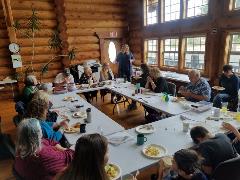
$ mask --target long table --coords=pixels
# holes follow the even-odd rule
[[[211,133],[226,132],[221,127],[222,121],[207,120],[207,117],[211,116],[212,112],[212,109],[200,113],[190,110],[186,110],[179,103],[171,102],[171,96],[169,102],[163,102],[161,99],[161,94],[146,95],[140,94],[133,96],[134,86],[127,83],[122,83],[118,84],[114,84],[100,88],[102,89],[106,88],[136,101],[160,111],[165,112],[174,116],[158,121],[151,123],[156,129],[155,132],[146,136],[148,140],[145,144],[158,144],[165,147],[170,155],[180,149],[192,147],[194,145],[191,139],[189,132],[185,133],[182,130],[182,117],[187,118],[187,120],[190,124],[190,128],[194,126],[199,125],[206,127]],[[73,114],[69,111],[69,107],[75,105],[69,102],[63,101],[64,96],[75,96],[79,101],[74,103],[85,106],[81,109],[85,111],[89,106],[92,110],[92,116],[93,122],[87,125],[87,133],[95,133],[102,129],[101,133],[107,138],[115,133],[124,132],[128,133],[133,139],[118,146],[109,145],[110,162],[114,163],[120,166],[122,175],[123,176],[127,175],[136,171],[144,169],[157,163],[159,160],[148,159],[141,152],[144,146],[140,146],[136,145],[136,139],[137,133],[134,128],[126,130],[110,118],[80,97],[76,93],[86,92],[99,89],[95,88],[82,91],[78,90],[70,93],[58,95],[52,95],[51,98],[54,106],[66,106],[59,109],[62,111],[66,111],[65,115],[68,115],[70,121],[70,125],[79,122],[83,123],[83,119],[74,119],[71,115]],[[77,140],[82,134],[77,133],[75,134],[65,134],[70,144],[75,144]],[[240,128],[240,122],[234,120],[229,121],[236,126]]]
[[[74,107],[76,105],[81,105],[85,106],[81,108],[80,111],[86,111],[87,108],[91,108],[92,119],[92,123],[87,123],[86,128],[86,134],[96,133],[101,133],[106,136],[107,135],[120,131],[124,130],[124,128],[92,105],[76,94],[76,92],[69,92],[69,93],[57,95],[52,95],[51,98],[52,103],[53,101],[53,106],[52,110],[58,110],[64,113],[64,115],[68,116],[68,119],[70,119],[69,125],[72,125],[78,122],[83,123],[85,123],[83,118],[74,118],[72,117],[73,111],[72,113],[70,109]],[[66,134],[65,132],[65,135],[70,144],[75,144],[77,140],[82,134],[78,133],[72,134]],[[78,100],[77,102],[73,102],[63,101],[64,97],[65,97],[68,96],[74,97]]]
[[[155,133],[144,135],[147,137],[147,141],[145,145],[152,144],[156,144],[161,145],[167,149],[167,155],[172,155],[178,150],[194,146],[189,131],[187,133],[183,132],[183,121],[181,116],[192,118],[189,120],[184,120],[190,122],[190,128],[198,125],[206,127],[210,133],[214,134],[219,133],[224,133],[228,132],[220,127],[223,121],[207,120],[207,119],[212,113],[211,109],[205,112],[199,113],[192,111],[187,112],[180,115],[173,116],[162,120],[151,123],[156,129]],[[134,137],[132,141],[126,142],[118,146],[109,145],[110,161],[117,164],[121,167],[122,173],[123,176],[133,173],[138,170],[141,170],[156,164],[160,160],[146,158],[142,152],[144,145],[138,146],[136,143],[136,138],[138,133],[136,132],[135,128],[133,128],[125,131]],[[240,127],[240,122],[232,119],[228,121],[237,127]],[[119,158],[119,154],[121,154],[121,158]]]

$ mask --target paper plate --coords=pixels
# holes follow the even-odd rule
[[[222,91],[226,89],[223,87],[218,86],[214,86],[211,88],[219,91]]]
[[[150,124],[145,124],[147,125],[143,125],[137,126],[135,130],[136,130],[136,132],[143,134],[150,134],[156,131],[155,127],[154,126]]]
[[[64,132],[69,134],[73,133],[80,132],[80,128],[77,128],[71,127],[67,129],[64,129]]]
[[[155,144],[152,144],[145,146],[142,151],[143,154],[147,157],[153,159],[158,159],[167,154],[167,152],[166,148],[160,145]]]
[[[75,112],[75,114],[74,112],[72,116],[75,118],[86,118],[87,116],[86,112]]]
[[[109,163],[105,166],[105,170],[110,180],[116,180],[120,178],[121,174],[121,170],[119,166],[115,164],[111,163]]]

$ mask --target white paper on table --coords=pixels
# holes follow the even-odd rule
[[[132,136],[126,132],[118,132],[113,134],[112,134],[107,137],[109,143],[113,145],[117,146],[126,142],[134,139],[133,136]]]

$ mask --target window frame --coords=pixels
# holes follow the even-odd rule
[[[179,0],[179,18],[177,19],[166,21],[165,18],[165,1],[169,1],[167,0],[161,0],[162,8],[161,8],[163,12],[161,13],[162,17],[162,19],[161,23],[166,23],[170,22],[179,21],[181,18],[181,1],[183,0]],[[171,3],[170,6],[171,8]],[[171,16],[171,11],[170,14]]]
[[[230,64],[230,56],[233,55],[239,55],[240,57],[240,50],[239,52],[235,51],[232,53],[232,47],[233,35],[239,35],[240,37],[240,32],[229,32],[228,37],[229,35],[229,40],[228,44],[229,42],[228,48],[229,46],[228,51],[227,60],[227,64]],[[240,72],[235,72],[236,74],[240,74]],[[239,66],[240,64],[240,59],[239,61]]]
[[[163,37],[161,40],[161,45],[162,43],[161,50],[162,48],[161,54],[162,58],[161,56],[161,67],[162,67],[170,69],[179,69],[179,65],[180,59],[179,54],[180,48],[179,50],[180,44],[180,37],[178,36],[173,36],[169,37],[170,36],[166,37]],[[177,53],[178,55],[178,57],[177,66],[169,66],[164,64],[164,53]],[[178,51],[165,51],[165,40],[168,39],[178,39],[178,43],[177,47]]]
[[[146,38],[148,39],[144,39],[144,62],[150,66],[159,66],[159,38]],[[149,51],[155,53],[156,53],[157,57],[156,58],[156,64],[148,64],[148,52],[149,54],[148,47],[148,41],[152,41],[150,40],[155,40],[158,42],[156,43],[157,49],[156,47],[157,51]]]
[[[231,3],[231,10],[234,11],[240,10],[240,6],[236,8],[235,4],[237,0],[233,0],[229,3]]]
[[[143,14],[144,12],[143,17],[143,25],[146,27],[154,25],[159,24],[160,20],[159,22],[160,17],[159,19],[160,15],[159,11],[160,7],[159,9],[161,1],[162,0],[157,0],[157,4],[156,2],[157,7],[156,18],[156,23],[152,24],[148,24],[148,14],[147,16],[148,10],[148,6],[150,5],[147,5],[147,1],[149,0],[144,0],[143,5],[143,10],[144,8]]]
[[[183,64],[183,69],[186,70],[193,69],[195,68],[190,68],[186,67],[186,53],[187,55],[186,51],[187,52],[190,54],[202,54],[203,52],[204,56],[204,60],[203,69],[197,69],[202,72],[206,72],[206,62],[207,64],[206,59],[206,54],[207,50],[206,52],[207,42],[207,34],[195,34],[193,35],[184,35],[182,40],[184,41],[184,45],[183,58],[182,62]],[[187,51],[187,38],[197,38],[200,37],[205,37],[205,47],[204,51]]]
[[[208,9],[208,12],[205,14],[196,15],[189,17],[188,16],[188,1],[190,0],[185,0],[185,11],[184,9],[185,13],[184,11],[185,17],[184,15],[183,19],[188,19],[200,17],[207,16],[209,15],[209,1],[211,0],[206,0],[208,1],[207,5]]]

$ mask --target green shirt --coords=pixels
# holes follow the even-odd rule
[[[23,101],[25,102],[29,102],[31,98],[31,96],[35,91],[34,92],[35,87],[31,86],[25,86],[23,90]]]

